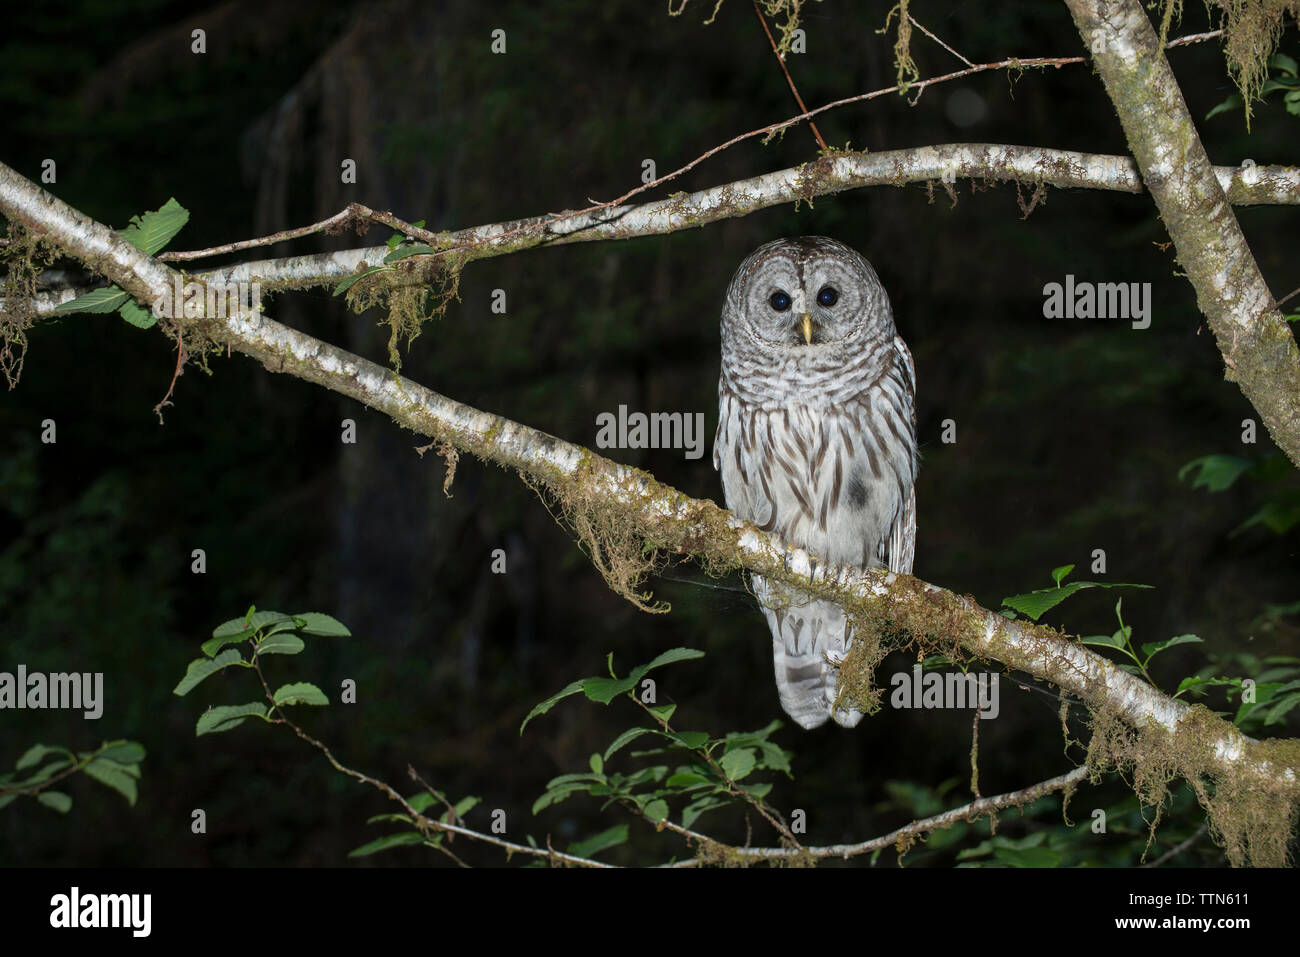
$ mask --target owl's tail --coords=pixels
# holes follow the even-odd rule
[[[772,634],[776,682],[783,710],[804,729],[816,728],[832,717],[842,727],[853,727],[863,718],[863,712],[835,703],[839,666],[851,645],[851,628],[841,607],[832,602],[821,600],[785,601],[758,575],[753,580],[755,594],[760,603]]]

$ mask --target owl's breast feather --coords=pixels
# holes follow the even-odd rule
[[[880,543],[888,536],[910,489],[914,472],[907,415],[891,412],[879,389],[872,389],[839,406],[794,402],[779,406],[748,404],[724,387],[720,392],[719,424],[713,458],[721,475],[726,503],[737,515],[781,536],[787,543],[803,546],[832,561],[868,567],[879,565]]]

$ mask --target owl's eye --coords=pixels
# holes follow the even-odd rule
[[[788,310],[792,304],[792,299],[786,292],[779,290],[773,293],[769,300],[770,304],[775,311],[782,312]]]
[[[824,307],[832,307],[838,300],[838,294],[837,290],[830,286],[825,286],[819,291],[817,299],[818,303]]]

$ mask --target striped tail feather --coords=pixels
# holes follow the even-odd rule
[[[823,724],[830,718],[843,727],[855,727],[863,717],[863,712],[846,706],[834,707],[839,668],[851,644],[851,630],[842,608],[831,601],[806,599],[782,605],[779,598],[774,600],[772,587],[761,576],[754,576],[753,585],[773,637],[775,678],[783,710],[803,729],[813,729]]]

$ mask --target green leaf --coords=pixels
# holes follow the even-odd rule
[[[667,819],[669,812],[669,808],[666,802],[661,799],[655,799],[646,804],[643,809],[644,814],[652,820],[657,822],[662,821]]]
[[[257,632],[266,632],[284,625],[291,629],[299,628],[298,623],[293,617],[274,611],[266,611],[260,612],[250,609],[250,613],[243,618],[233,619],[223,623],[213,630],[212,638],[201,645],[201,650],[210,657],[224,646],[250,638]]]
[[[1265,725],[1270,725],[1280,722],[1288,712],[1300,704],[1300,694],[1287,694],[1278,699],[1265,718]]]
[[[98,752],[97,757],[111,760],[123,765],[135,765],[144,760],[146,752],[142,745],[132,741],[118,740],[107,744],[103,749]]]
[[[1060,586],[1007,597],[1003,599],[1003,605],[1008,606],[1035,621],[1049,610],[1079,591],[1088,588],[1122,588],[1126,587],[1148,589],[1153,586],[1140,584],[1076,581]]]
[[[1118,633],[1111,635],[1097,635],[1080,637],[1079,643],[1088,645],[1108,647],[1122,649],[1126,648],[1127,642],[1122,634]]]
[[[15,765],[16,770],[21,771],[30,767],[34,767],[48,754],[54,753],[61,754],[68,754],[67,750],[59,747],[46,746],[42,744],[36,744],[29,748],[18,760]]]
[[[1175,698],[1185,691],[1190,690],[1202,693],[1206,688],[1214,686],[1240,686],[1241,678],[1205,678],[1194,676],[1188,676],[1181,681],[1175,693]]]
[[[1233,530],[1231,534],[1236,535],[1256,525],[1263,525],[1275,534],[1282,535],[1300,523],[1300,502],[1268,501],[1260,508]]]
[[[546,807],[560,803],[573,794],[581,792],[594,794],[600,785],[593,782],[580,783],[575,782],[557,787],[550,788],[533,803],[532,810],[534,815]]]
[[[151,310],[146,310],[133,301],[126,301],[118,311],[120,316],[128,323],[138,328],[145,329],[152,328],[157,322],[157,318]]]
[[[1191,488],[1205,487],[1212,492],[1225,491],[1242,475],[1255,465],[1253,460],[1227,455],[1216,454],[1198,458],[1187,463],[1178,471],[1178,481],[1185,481],[1192,472]]]
[[[1289,56],[1281,53],[1275,53],[1269,58],[1268,65],[1273,70],[1295,78],[1300,73],[1300,65],[1298,65],[1296,60]]]
[[[316,636],[337,637],[351,637],[351,631],[338,620],[327,614],[316,612],[308,612],[297,615],[296,618],[303,622],[297,629],[303,633]]]
[[[393,847],[420,844],[425,843],[425,838],[417,832],[403,832],[379,838],[349,852],[348,857],[364,857]]]
[[[1237,94],[1232,94],[1222,101],[1214,107],[1206,114],[1205,119],[1207,120],[1221,113],[1242,109],[1244,104],[1242,98]]]
[[[236,706],[219,706],[211,708],[200,716],[196,724],[196,736],[212,733],[219,733],[229,731],[241,724],[249,717],[266,718],[267,710],[265,705],[259,702]]]
[[[676,662],[701,658],[705,656],[705,652],[694,649],[682,647],[678,647],[660,654],[649,663],[633,669],[629,678],[633,685],[645,674],[654,669]]]
[[[682,823],[684,827],[690,828],[703,813],[726,805],[729,801],[710,795],[693,802],[683,809],[682,816]]]
[[[749,774],[756,764],[755,753],[752,749],[745,748],[727,752],[719,761],[719,765],[731,780],[736,781],[740,780]]]
[[[600,753],[593,753],[589,759],[589,765],[593,773],[599,776],[603,777],[603,761]]]
[[[377,823],[400,823],[413,825],[413,819],[408,815],[401,813],[385,813],[383,814],[373,815],[366,820],[366,825]]]
[[[252,637],[255,633],[255,629],[249,629],[232,635],[211,638],[200,646],[202,652],[210,657],[214,656],[220,649],[227,645],[234,644]]]
[[[190,213],[171,197],[159,210],[132,217],[129,226],[117,231],[121,237],[151,256],[163,249],[188,221]]]
[[[526,725],[535,717],[545,714],[557,703],[564,698],[583,691],[584,682],[592,679],[580,679],[571,683],[559,692],[535,706],[525,718],[520,727],[521,736]]]
[[[110,760],[96,759],[84,768],[86,774],[123,795],[130,806],[134,806],[137,798],[137,787],[136,780],[139,776],[139,769],[132,765],[122,765]]]
[[[94,290],[71,301],[61,304],[54,310],[55,314],[69,314],[81,312],[94,313],[111,313],[120,309],[129,299],[128,294],[115,285]]]
[[[1069,575],[1076,566],[1073,564],[1067,564],[1053,569],[1051,575],[1055,583],[1059,587],[1063,579]]]
[[[421,813],[431,805],[440,801],[440,796],[426,792],[420,792],[408,798],[407,802],[416,812]]]
[[[454,804],[453,807],[456,818],[461,818],[481,802],[481,798],[476,796],[467,796]],[[453,823],[448,819],[448,815],[444,814],[445,823]]]
[[[17,799],[18,795],[13,793],[5,795],[0,795],[0,810]]]
[[[623,784],[625,789],[630,790],[647,783],[659,783],[667,776],[668,770],[667,765],[657,765],[644,768],[627,777]]]
[[[595,677],[586,679],[582,682],[582,690],[589,700],[608,705],[616,696],[626,693],[635,687],[637,679],[633,677],[629,677],[620,679]]]
[[[1190,643],[1202,643],[1202,639],[1192,634],[1184,634],[1159,642],[1144,643],[1141,647],[1142,654],[1148,660],[1155,655],[1173,646]]]
[[[40,804],[53,809],[60,813],[66,813],[72,808],[72,800],[70,796],[62,792],[54,791],[44,791],[37,794],[37,799]]]
[[[550,780],[546,786],[548,789],[577,782],[590,783],[595,783],[604,779],[602,775],[585,772],[581,773],[570,773],[558,776]]]
[[[304,650],[305,642],[294,633],[285,631],[275,634],[264,639],[255,645],[255,655],[275,654],[295,655]]]
[[[771,742],[763,741],[758,745],[763,757],[762,761],[763,767],[788,774],[792,773],[789,761],[790,753]]]
[[[386,264],[396,262],[409,257],[420,255],[427,255],[436,252],[429,245],[422,243],[418,243],[410,246],[404,246],[396,249],[385,257],[383,261]]]
[[[284,685],[275,691],[273,696],[275,705],[281,707],[288,705],[301,705],[323,706],[329,704],[328,698],[313,684],[306,682],[298,682]]]
[[[603,754],[603,759],[606,761],[616,752],[632,741],[641,736],[647,734],[655,734],[660,733],[656,730],[647,728],[630,728],[621,733],[608,747]]]
[[[706,777],[691,770],[680,770],[665,781],[666,787],[688,790],[701,786],[705,786],[713,783]]]
[[[173,690],[174,695],[183,696],[204,680],[211,675],[243,660],[242,656],[238,649],[231,648],[224,651],[215,658],[201,658],[193,660],[188,667],[185,675]]]
[[[567,852],[578,857],[589,858],[606,849],[625,843],[628,837],[628,828],[626,824],[619,824],[589,838],[572,844],[568,847]]]
[[[694,731],[686,731],[684,732],[675,732],[665,735],[671,740],[688,749],[695,750],[702,748],[709,740],[709,736],[706,732]]]
[[[255,610],[250,608],[249,615],[224,622],[213,629],[212,638],[226,637],[240,634],[251,635],[253,629],[246,623],[246,619],[252,615]]]
[[[648,706],[648,709],[651,714],[666,724],[669,722],[677,707],[676,703],[668,703],[668,704]]]
[[[31,786],[46,780],[55,774],[74,764],[73,758],[63,757],[41,766],[34,774],[18,783],[24,786]]]
[[[334,289],[332,295],[337,296],[343,293],[358,281],[375,273],[390,270],[391,266],[376,266],[353,274],[341,281]]]
[[[278,611],[267,610],[265,611],[254,611],[246,617],[247,627],[257,630],[264,630],[273,625],[288,623],[294,628],[298,627],[296,619],[292,616]]]

